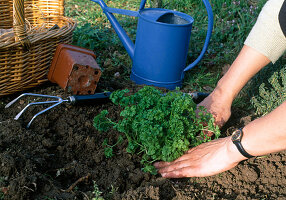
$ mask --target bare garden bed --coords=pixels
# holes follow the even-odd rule
[[[0,199],[124,199],[134,200],[141,199],[156,199],[160,200],[179,199],[286,199],[286,178],[285,159],[286,151],[261,157],[253,158],[240,163],[236,168],[212,177],[201,178],[167,179],[163,178],[158,175],[151,175],[141,171],[140,155],[131,155],[126,152],[127,140],[114,148],[115,157],[105,158],[102,143],[107,138],[110,143],[115,143],[121,133],[114,131],[103,133],[98,132],[93,126],[93,117],[106,108],[114,119],[118,118],[120,111],[118,107],[109,102],[86,105],[73,105],[63,104],[38,117],[32,124],[29,129],[24,128],[27,123],[36,112],[32,109],[27,110],[21,119],[17,121],[13,120],[15,116],[27,102],[24,100],[19,102],[9,109],[4,109],[5,105],[19,94],[1,97],[0,102],[0,195]],[[240,109],[233,108],[233,115],[222,131],[222,137],[229,135],[234,128],[240,127],[250,122],[253,117],[247,112]],[[57,85],[46,84],[29,91],[34,93],[67,96]],[[109,82],[100,88],[113,90],[127,87],[134,90],[138,87],[128,82],[124,85],[122,79],[117,82]]]

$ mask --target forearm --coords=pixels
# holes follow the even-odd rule
[[[227,72],[220,80],[215,90],[218,90],[229,99],[230,103],[232,102],[239,92],[250,79],[260,70],[269,63],[270,63],[270,60],[265,56],[254,49],[245,45],[242,49],[238,56],[233,63],[230,68]]]
[[[229,70],[221,80],[219,81],[217,89],[218,91],[222,91],[221,95],[225,95],[225,98],[231,103],[235,97],[251,77],[255,75],[258,71],[270,62],[270,61],[274,63],[286,50],[286,38],[283,32],[279,23],[278,16],[282,5],[285,0],[269,0],[265,5],[262,10],[255,24],[247,38],[244,46],[239,55],[231,66]]]
[[[286,102],[278,107],[272,112],[265,116],[255,120],[243,128],[244,135],[242,140],[242,144],[246,150],[248,152],[253,155],[258,156],[280,151],[286,149],[286,125],[285,121],[286,117]]]

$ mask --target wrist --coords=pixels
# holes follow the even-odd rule
[[[220,93],[225,98],[231,101],[232,102],[237,95],[238,91],[237,93],[235,89],[235,85],[231,85],[234,83],[229,82],[227,78],[223,77],[218,81],[215,91],[216,90],[217,90],[216,92]]]
[[[218,99],[216,98],[220,99],[221,103],[223,103],[225,107],[231,107],[232,103],[234,99],[234,95],[232,94],[232,90],[231,92],[228,88],[225,88],[218,83],[218,84],[214,90],[211,94],[213,97],[213,99]]]
[[[236,146],[233,142],[231,138],[231,136],[230,136],[228,137],[227,138],[227,150],[228,154],[231,159],[232,160],[236,162],[239,162],[243,160],[244,160],[248,159],[242,155],[239,151]]]

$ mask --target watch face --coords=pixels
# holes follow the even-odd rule
[[[241,130],[237,130],[233,132],[232,137],[232,141],[240,141],[242,136],[242,134]]]

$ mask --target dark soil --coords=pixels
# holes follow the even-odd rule
[[[98,103],[87,105],[75,105],[63,104],[37,117],[28,130],[25,127],[34,114],[43,107],[38,106],[28,109],[17,122],[13,118],[27,103],[27,99],[33,102],[34,98],[26,98],[18,102],[9,109],[4,109],[5,105],[19,94],[1,97],[0,104],[0,199],[91,199],[96,197],[96,189],[93,187],[97,185],[103,199],[124,199],[128,200],[149,199],[158,199],[162,200],[175,199],[281,199],[286,199],[286,171],[285,166],[286,152],[282,152],[252,159],[242,162],[234,169],[215,176],[204,178],[166,179],[159,176],[147,174],[141,171],[140,159],[139,155],[131,155],[125,152],[128,143],[124,142],[114,149],[115,155],[111,158],[105,158],[102,143],[106,137],[110,144],[115,143],[120,133],[113,131],[106,133],[99,133],[93,126],[93,119],[102,109],[108,109],[114,119],[118,118],[119,109],[110,102]],[[233,115],[222,131],[223,136],[228,135],[234,128],[242,126],[250,122],[252,117],[245,111],[238,109],[233,111]],[[28,92],[55,95],[64,97],[68,96],[62,89],[55,85],[47,84]],[[112,90],[125,87],[122,80],[116,83],[110,81],[105,89]],[[128,83],[129,88],[134,87]]]

